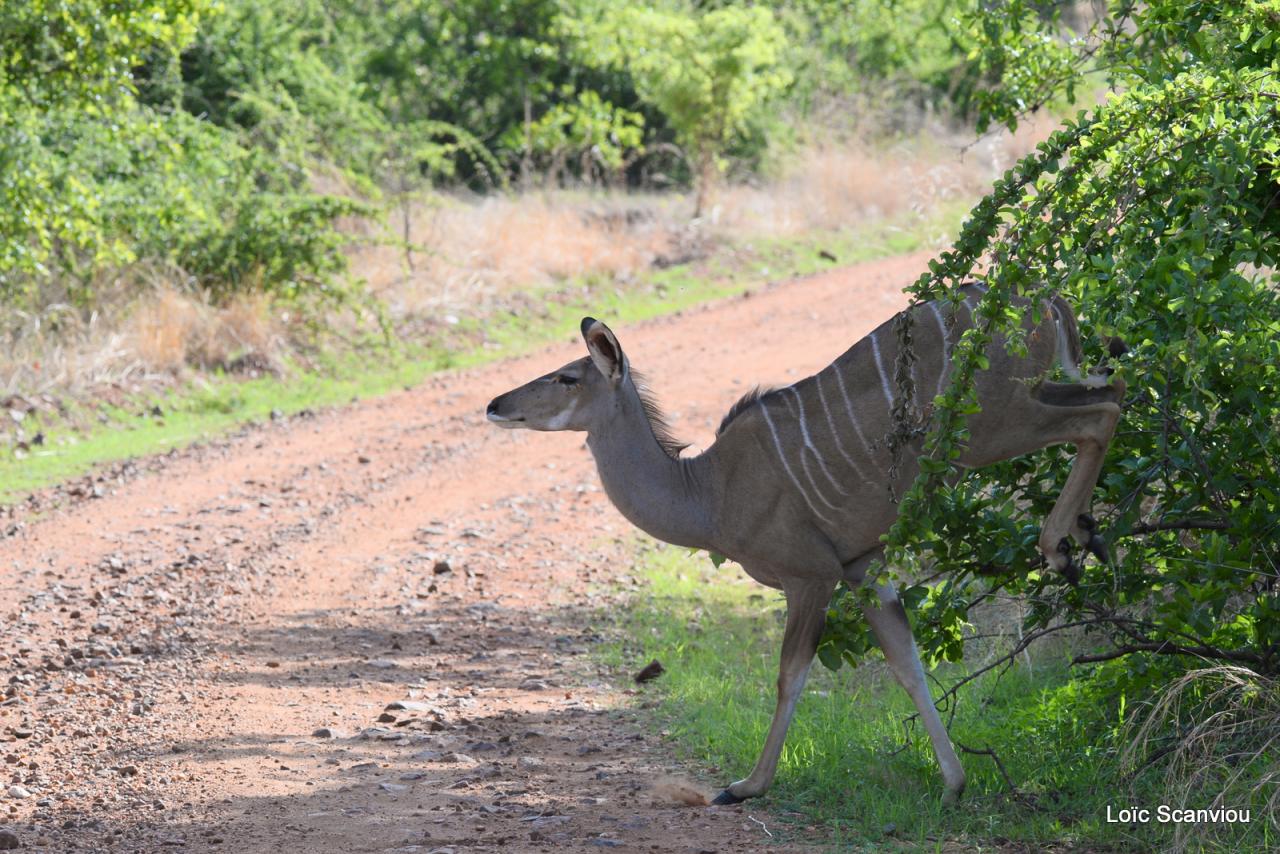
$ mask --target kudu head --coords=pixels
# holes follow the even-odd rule
[[[492,399],[487,408],[488,420],[502,427],[554,431],[564,430],[585,431],[605,425],[619,410],[628,394],[632,394],[629,363],[614,335],[604,323],[589,317],[582,319],[581,329],[589,355]]]

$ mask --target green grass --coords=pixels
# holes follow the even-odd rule
[[[933,850],[951,846],[1105,851],[1161,848],[1173,838],[1169,828],[1154,823],[1133,828],[1106,822],[1106,808],[1138,804],[1156,807],[1166,796],[1160,775],[1153,772],[1131,782],[1121,777],[1115,753],[1123,742],[1119,721],[1120,697],[1107,695],[1100,685],[1072,679],[1062,654],[1037,663],[1030,672],[1020,663],[999,678],[981,678],[967,687],[949,730],[956,741],[977,749],[994,747],[1024,798],[1016,799],[988,756],[961,755],[970,782],[959,808],[941,807],[942,781],[923,730],[916,726],[905,749],[903,721],[914,709],[881,660],[832,673],[816,663],[792,724],[775,783],[761,807],[802,824],[821,827],[836,850]],[[748,775],[763,742],[772,711],[784,605],[780,594],[754,584],[730,563],[716,571],[705,555],[691,555],[684,549],[663,547],[643,553],[639,569],[648,582],[621,618],[619,639],[606,647],[605,660],[625,674],[656,657],[668,671],[643,692],[646,698],[656,697],[649,724],[669,734],[679,755],[710,775],[707,784],[717,787]],[[1213,850],[1256,850],[1276,842],[1256,807],[1253,826],[1244,826]],[[964,674],[954,666],[935,673],[945,682]]]
[[[218,375],[203,376],[163,395],[143,395],[119,406],[73,412],[71,418],[30,416],[23,426],[28,436],[43,432],[46,440],[21,458],[7,455],[0,462],[0,504],[14,502],[30,491],[83,474],[98,465],[162,451],[218,436],[240,425],[269,417],[273,411],[290,414],[303,410],[344,404],[415,384],[439,370],[467,367],[530,351],[540,345],[577,336],[580,318],[586,313],[620,326],[740,293],[763,280],[778,280],[920,249],[935,238],[954,231],[966,207],[953,205],[928,214],[837,232],[816,233],[796,238],[756,241],[702,261],[653,271],[624,287],[603,278],[586,278],[534,291],[544,306],[534,315],[507,312],[484,318],[465,318],[445,336],[427,343],[400,342],[394,345],[325,356],[320,368],[291,367],[283,375],[246,379]],[[822,249],[838,257],[835,264],[819,256]]]

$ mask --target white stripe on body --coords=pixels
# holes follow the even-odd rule
[[[1055,358],[1065,374],[1074,382],[1083,382],[1086,386],[1095,387],[1106,384],[1105,378],[1101,378],[1101,382],[1096,382],[1096,377],[1084,377],[1081,370],[1081,366],[1075,363],[1070,344],[1067,339],[1066,326],[1058,306],[1053,302],[1046,300],[1045,304],[1054,321],[1055,333]]]
[[[850,455],[844,447],[826,399],[822,384],[823,371],[817,374],[814,378],[820,401],[823,407],[827,422],[839,453],[854,470],[858,477],[865,483],[872,483],[863,470]],[[831,369],[833,373],[839,373],[833,365]]]
[[[833,522],[817,508],[806,492],[786,459],[784,450],[773,422],[769,414],[767,405],[762,404],[760,408],[769,429],[785,471],[811,511],[817,516],[827,522]]]
[[[801,397],[793,385],[783,391],[790,391],[795,398],[798,409],[798,419],[804,445],[810,450],[817,461],[819,467],[828,481],[839,495],[846,497],[849,493],[842,488],[827,468],[820,453],[813,444],[807,426],[807,422]],[[804,460],[803,452],[801,458],[803,464]],[[790,412],[790,406],[788,402],[788,409]]]
[[[841,510],[839,506],[831,503],[822,492],[815,479],[810,468],[805,452],[805,447],[800,447],[799,456],[802,470],[814,492],[820,501],[831,509],[838,511]],[[788,400],[780,395],[783,404],[787,409],[789,417],[796,418],[796,414]]]
[[[838,365],[833,372],[836,377],[851,423],[869,457],[874,458],[871,444],[867,440],[860,427],[849,397],[840,371]]]
[[[953,346],[941,313],[937,306],[937,301],[930,301],[928,304],[937,322],[942,340],[942,369],[939,374],[936,395],[942,393],[944,387],[952,366],[952,352]],[[971,323],[973,318],[974,308],[970,303],[968,295],[964,295],[960,302],[969,314]],[[979,290],[984,294],[990,289],[980,284],[974,283],[969,286]]]
[[[882,388],[885,395],[890,413],[893,409],[893,397],[889,380],[884,368],[877,339],[878,329],[869,336],[872,345],[875,362],[880,376]]]
[[[938,324],[942,345],[942,363],[939,374],[935,396],[942,394],[945,383],[951,367],[951,345],[944,319],[935,302],[927,303]]]

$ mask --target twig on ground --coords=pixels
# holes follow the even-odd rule
[[[1026,804],[1033,806],[1035,805],[1034,799],[1020,792],[1010,776],[1000,758],[993,748],[989,747],[978,749],[971,748],[953,739],[952,740],[956,747],[967,754],[988,756],[992,759],[1014,798]]]

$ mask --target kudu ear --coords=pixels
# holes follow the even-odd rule
[[[581,330],[591,358],[598,370],[616,387],[627,375],[629,368],[627,360],[616,338],[610,329],[603,323],[590,317],[584,317],[581,324]]]

